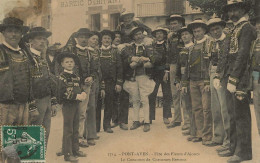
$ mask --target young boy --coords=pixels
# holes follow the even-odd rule
[[[63,132],[63,146],[64,160],[67,161],[76,162],[78,157],[86,157],[86,154],[79,150],[79,137],[78,139],[79,131],[79,102],[86,99],[86,93],[81,89],[80,84],[80,79],[77,75],[73,73],[73,69],[75,65],[76,56],[71,53],[66,52],[59,55],[57,59],[58,63],[60,63],[64,70],[59,76],[58,91],[58,98],[59,102],[63,104],[62,112],[64,117]]]

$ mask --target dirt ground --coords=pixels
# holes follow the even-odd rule
[[[98,135],[100,139],[96,141],[96,145],[88,148],[81,148],[81,150],[88,154],[86,158],[79,158],[79,163],[118,163],[122,162],[129,163],[136,162],[140,163],[147,162],[174,162],[197,163],[224,163],[229,159],[219,157],[215,151],[217,147],[208,147],[204,146],[200,143],[194,143],[186,141],[186,136],[181,135],[181,127],[177,127],[172,129],[167,129],[163,123],[162,116],[162,108],[156,108],[156,119],[151,126],[150,132],[144,133],[142,126],[136,130],[130,130],[126,131],[122,130],[118,127],[113,129],[114,133],[110,134],[106,133],[102,130]],[[60,110],[56,117],[52,118],[51,134],[50,135],[47,153],[47,163],[61,163],[65,162],[62,156],[60,157],[56,156],[56,152],[61,148],[63,120],[61,112]],[[253,157],[253,160],[244,163],[260,163],[260,137],[257,132],[255,116],[253,107],[251,104],[252,124]],[[131,117],[132,115],[132,108],[129,111],[129,128],[132,123]]]

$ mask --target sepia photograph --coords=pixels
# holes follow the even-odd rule
[[[260,0],[254,0],[0,0],[0,163],[167,163],[260,163]]]

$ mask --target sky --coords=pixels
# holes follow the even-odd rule
[[[19,6],[28,6],[30,0],[0,0],[0,22],[4,17],[5,13],[6,13],[12,10],[14,7]]]

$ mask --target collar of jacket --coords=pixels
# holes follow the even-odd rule
[[[80,49],[80,50],[84,50],[88,49],[87,45],[86,47],[83,47],[78,44],[76,44],[76,47]]]
[[[17,52],[21,50],[21,49],[18,45],[18,48],[14,48],[9,44],[5,41],[3,41],[3,45],[4,45],[8,48],[12,50]]]
[[[64,72],[71,74],[73,74],[73,71],[71,71],[64,69]]]
[[[160,41],[157,41],[156,44],[160,45],[164,43],[166,41],[164,40]]]
[[[205,34],[204,37],[200,40],[197,41],[196,39],[196,43],[199,44],[205,42],[207,40],[207,36]]]
[[[41,57],[41,52],[31,47],[30,46],[30,51],[37,56]]]
[[[246,17],[244,16],[245,17],[241,17],[238,21],[233,23],[234,25],[235,26],[236,26],[242,22],[247,21],[248,21]]]
[[[195,44],[191,41],[190,43],[186,44],[185,43],[185,48],[188,48],[194,45]]]
[[[217,41],[223,41],[226,37],[226,35],[223,31],[222,34],[220,38],[214,40]]]
[[[93,52],[94,50],[95,52],[95,49],[89,46],[87,48],[88,50]]]
[[[111,49],[111,45],[107,47],[106,48],[103,44],[101,47],[101,50],[110,50]]]

